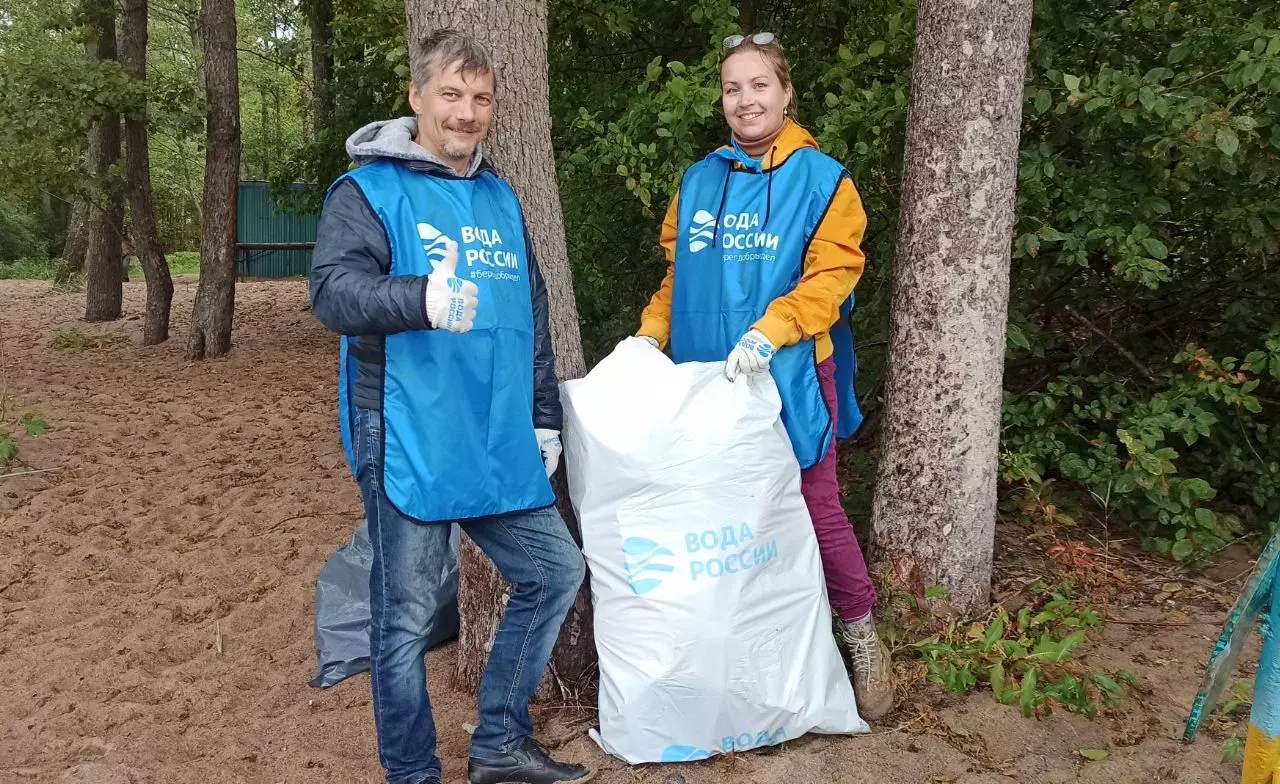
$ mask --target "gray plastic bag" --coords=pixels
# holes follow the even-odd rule
[[[322,569],[317,579],[314,629],[319,672],[308,685],[319,688],[328,688],[351,676],[370,670],[369,649],[370,600],[369,579],[373,555],[366,520],[358,526],[350,539],[333,554]],[[428,647],[433,648],[455,637],[458,630],[458,610],[457,606],[459,530],[454,524],[450,532],[449,543],[453,556],[446,564],[437,602],[437,612],[428,641]]]

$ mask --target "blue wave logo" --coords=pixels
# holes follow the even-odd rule
[[[426,254],[433,267],[443,261],[447,251],[447,244],[452,240],[433,226],[427,223],[417,223],[418,234],[423,241],[423,247]]]
[[[664,559],[675,558],[672,551],[649,539],[641,537],[630,537],[623,541],[624,565],[628,575],[629,584],[637,595],[644,595],[661,584],[663,576],[674,571],[674,566]]]
[[[689,229],[689,247],[691,252],[698,252],[708,247],[713,237],[717,222],[714,216],[706,210],[698,210],[693,217],[692,224]]]
[[[666,763],[673,763],[684,762],[707,759],[712,755],[709,751],[691,746],[672,745],[665,748],[662,753],[661,762]]]

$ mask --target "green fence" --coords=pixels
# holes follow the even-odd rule
[[[309,274],[318,221],[318,213],[307,211],[301,204],[311,185],[291,185],[287,195],[278,200],[273,197],[268,183],[259,181],[241,181],[238,186],[237,219],[238,275],[243,278],[261,277],[274,278],[305,276]]]

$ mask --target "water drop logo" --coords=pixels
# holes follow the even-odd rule
[[[423,241],[423,248],[433,268],[443,260],[446,254],[447,244],[453,240],[428,223],[417,223],[418,234]]]
[[[644,595],[662,583],[663,576],[674,571],[674,566],[665,560],[674,558],[674,552],[649,539],[641,537],[630,537],[623,541],[624,565],[628,575],[629,584],[637,595]]]
[[[672,745],[665,748],[662,753],[661,762],[666,763],[673,763],[684,762],[707,759],[711,756],[710,752],[706,750],[691,746]]]
[[[689,247],[690,251],[695,253],[707,248],[713,238],[716,225],[716,218],[706,210],[698,210],[694,215],[690,230]]]

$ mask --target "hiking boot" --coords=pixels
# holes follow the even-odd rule
[[[472,757],[469,761],[469,781],[473,784],[577,784],[588,781],[593,775],[584,766],[558,763],[550,757],[546,749],[530,737],[525,739],[520,745],[503,757],[492,760],[479,760]]]
[[[847,646],[853,683],[859,713],[865,720],[876,721],[892,710],[894,698],[891,670],[891,658],[887,647],[879,640],[873,620],[869,618],[860,622],[848,623],[841,620],[838,624],[840,638]]]

